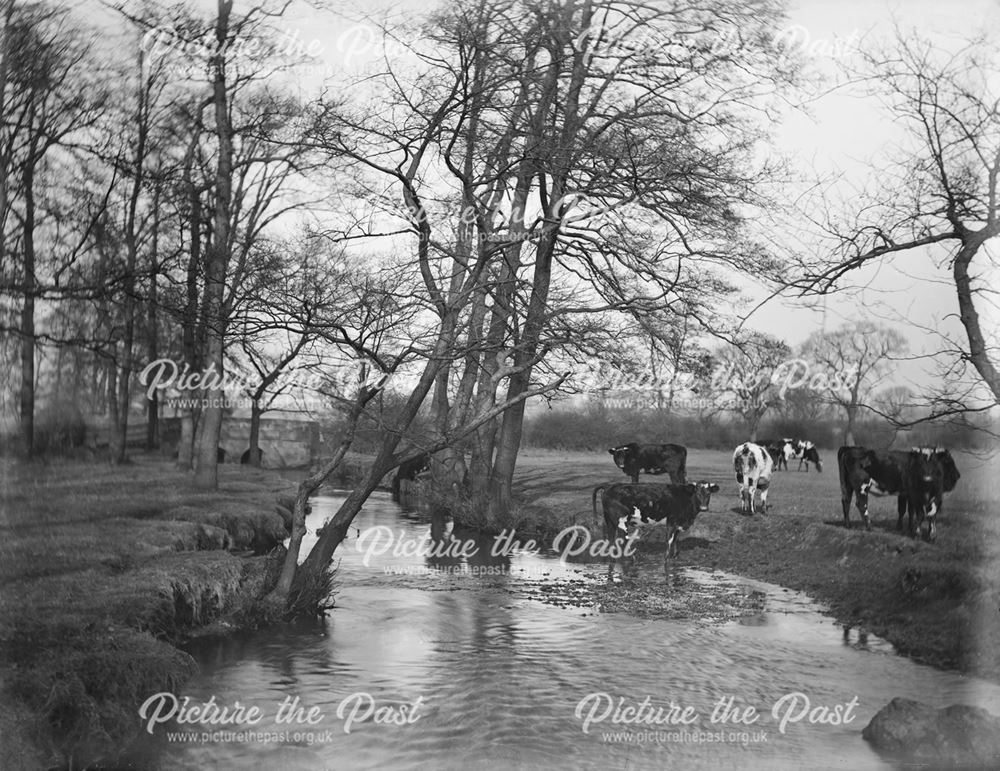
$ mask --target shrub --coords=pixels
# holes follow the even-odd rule
[[[37,454],[66,454],[86,443],[87,426],[82,414],[74,404],[53,404],[41,410],[35,418],[34,429],[34,449]]]
[[[741,421],[727,417],[703,417],[668,414],[662,411],[591,406],[578,409],[553,409],[533,415],[525,421],[524,441],[526,445],[544,449],[597,451],[630,441],[645,443],[678,443],[691,448],[723,450],[732,448],[749,439],[747,429]],[[968,422],[947,422],[920,424],[910,431],[899,431],[884,420],[862,420],[855,425],[855,443],[866,446],[905,448],[917,445],[936,445],[965,449],[984,447],[991,439],[980,427]],[[780,415],[767,415],[758,428],[758,438],[789,437],[808,439],[821,447],[836,448],[843,443],[844,421],[839,417],[825,417],[815,421],[788,418]]]

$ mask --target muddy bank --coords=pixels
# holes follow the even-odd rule
[[[0,768],[78,767],[95,758],[111,758],[136,734],[138,707],[152,692],[177,689],[194,672],[193,660],[175,646],[193,635],[222,633],[257,624],[257,601],[272,586],[279,568],[286,528],[275,501],[295,488],[273,472],[230,466],[220,468],[220,489],[212,494],[190,491],[190,479],[165,462],[141,458],[129,466],[117,468],[70,462],[4,467],[2,493],[3,558],[0,562],[0,694],[4,716],[0,723]]]

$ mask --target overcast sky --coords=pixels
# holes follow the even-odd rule
[[[907,335],[915,352],[933,350],[938,343],[925,329],[960,329],[953,315],[957,305],[947,266],[946,251],[905,254],[849,276],[852,283],[865,287],[861,290],[830,296],[823,301],[780,298],[754,312],[747,325],[779,336],[794,345],[803,341],[811,332],[861,318],[883,319]],[[849,55],[861,40],[889,36],[894,21],[949,48],[959,48],[970,35],[1000,25],[1000,0],[798,0],[790,4],[787,36],[809,51],[815,68],[834,77],[839,59]],[[868,161],[883,159],[902,131],[874,100],[846,92],[832,92],[810,103],[810,116],[792,111],[775,130],[775,148],[794,159],[806,176],[813,171],[842,173],[845,185],[861,185],[872,177]],[[433,5],[422,0],[399,0],[389,3],[329,3],[332,12],[298,1],[275,26],[289,40],[299,41],[331,72],[340,74],[362,64],[375,49],[375,27],[358,21],[369,15],[416,15]],[[764,298],[767,292],[751,288],[747,291],[755,298]],[[210,13],[215,0],[198,0]],[[314,76],[306,76],[306,83],[319,81]],[[800,247],[809,251],[809,242]]]
[[[789,6],[790,21],[805,28],[810,45],[827,71],[834,72],[833,60],[866,36],[884,36],[891,33],[894,18],[905,29],[913,28],[949,48],[957,48],[974,33],[1000,25],[1000,3],[993,0],[827,0],[801,0]],[[793,153],[804,166],[815,165],[821,170],[841,170],[847,182],[863,182],[870,174],[867,161],[881,159],[898,139],[901,129],[874,100],[843,93],[829,93],[811,104],[812,117],[792,112],[777,132],[776,145]],[[956,321],[945,318],[957,309],[953,285],[948,282],[947,255],[941,250],[904,255],[851,276],[852,282],[869,287],[858,293],[826,299],[826,323],[829,327],[863,315],[908,318],[919,325],[939,328],[942,323],[953,327]],[[763,309],[753,316],[757,326],[796,342],[823,324],[823,304],[810,311],[803,302],[784,301]],[[908,330],[914,346],[924,345],[924,334],[918,330]],[[791,313],[796,322],[788,324]]]

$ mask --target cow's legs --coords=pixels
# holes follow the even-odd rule
[[[857,507],[864,523],[866,531],[870,531],[871,527],[869,506],[870,500],[867,490],[863,493],[859,492],[857,496]]]
[[[760,499],[761,497],[761,512],[767,514],[767,498],[769,490],[769,487],[761,489]]]
[[[928,541],[934,541],[936,537],[936,519],[940,510],[936,499],[932,499],[930,510],[927,512],[926,517],[927,527],[925,533],[925,539]]]
[[[755,482],[751,482],[748,487],[749,513],[751,516],[755,514],[755,500],[757,491]]]
[[[911,530],[912,528],[912,511],[908,503],[907,497],[904,495],[899,495],[897,501],[898,518],[897,525],[897,530],[901,532],[903,531],[903,523],[904,515],[909,511]]]
[[[852,488],[846,489],[846,490],[842,487],[841,493],[842,507],[844,524],[845,528],[849,529],[851,528],[849,512],[854,492]],[[859,508],[860,506],[860,497],[859,499]]]
[[[669,559],[676,555],[676,545],[677,529],[670,529],[667,539],[667,544],[664,556],[664,560],[663,564],[665,577],[667,576],[669,564]]]

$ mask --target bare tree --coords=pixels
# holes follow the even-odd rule
[[[1000,376],[995,341],[998,330],[982,314],[996,307],[990,297],[989,276],[998,268],[990,242],[1000,234],[1000,121],[996,43],[986,37],[973,41],[956,51],[943,51],[916,34],[897,30],[893,46],[880,41],[863,54],[862,82],[867,94],[880,96],[889,116],[908,131],[887,168],[873,168],[872,190],[851,199],[849,213],[838,219],[834,212],[820,223],[832,245],[827,255],[803,265],[803,276],[793,283],[804,293],[826,293],[841,287],[850,273],[901,255],[940,246],[948,249],[951,281],[965,338],[962,343],[945,339],[942,353],[962,368],[969,362],[992,395],[991,404],[1000,403]],[[948,413],[964,407],[946,402],[941,412]]]
[[[873,393],[892,372],[892,360],[907,351],[906,339],[896,330],[869,322],[854,322],[832,332],[815,332],[803,345],[802,353],[809,367],[808,371],[809,383],[821,390],[826,401],[843,408],[845,415],[844,444],[855,445],[855,426],[859,412],[870,402]]]
[[[711,395],[727,408],[740,416],[746,426],[749,440],[756,441],[758,428],[765,414],[782,402],[781,390],[774,373],[791,358],[791,350],[785,342],[761,333],[749,333],[738,337],[733,345],[722,348],[716,355],[716,366],[711,378],[713,391]]]
[[[20,410],[22,450],[29,455],[33,453],[37,347],[36,304],[48,288],[46,278],[49,269],[58,276],[59,266],[39,264],[39,239],[45,247],[43,228],[48,188],[41,186],[50,165],[70,162],[65,156],[56,161],[53,149],[67,143],[69,136],[90,126],[103,107],[103,98],[77,78],[88,52],[78,35],[70,30],[64,12],[43,4],[22,7],[11,5],[4,7],[3,52],[2,130],[0,134],[3,183],[0,216],[4,234],[0,238],[0,273],[3,293],[15,297],[21,303],[17,329],[20,345]],[[84,239],[73,249],[69,261],[76,259]]]

